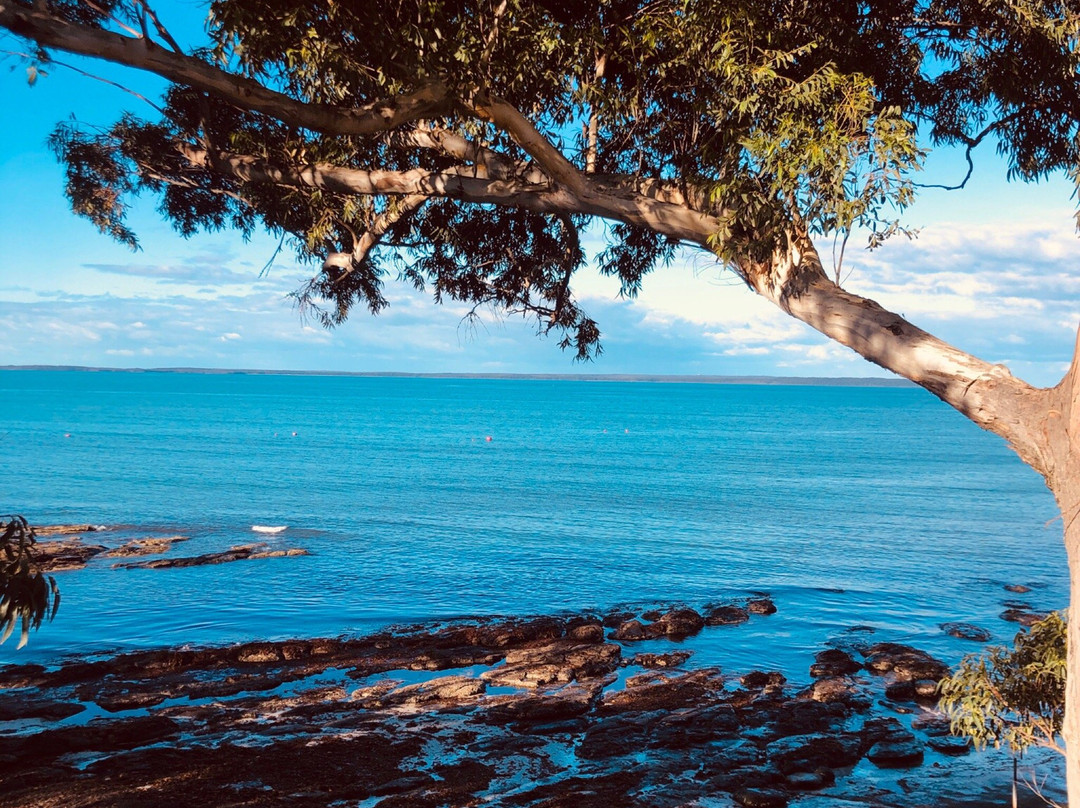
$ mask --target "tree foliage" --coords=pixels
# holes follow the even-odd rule
[[[970,738],[977,747],[1006,745],[1016,754],[1032,746],[1044,746],[1064,752],[1058,741],[1064,716],[1067,651],[1066,646],[1066,623],[1063,614],[1054,613],[1017,634],[1012,649],[993,645],[979,654],[966,656],[953,674],[940,683],[940,705],[950,717],[952,733]]]
[[[45,574],[35,562],[32,549],[36,542],[35,532],[23,516],[0,516],[6,522],[0,535],[0,644],[6,641],[19,624],[20,630],[19,649],[26,645],[30,631],[38,629],[45,619],[53,620],[60,605],[60,593],[54,578]]]
[[[1079,14],[1074,0],[844,0],[826,4],[804,0],[591,0],[570,4],[521,0],[213,1],[203,47],[185,55],[145,1],[9,0],[5,27],[36,42],[39,63],[47,63],[50,31],[141,32],[151,58],[167,50],[176,70],[148,67],[174,80],[157,116],[126,115],[112,125],[62,124],[51,144],[65,166],[72,208],[114,239],[138,245],[124,218],[133,193],[154,193],[162,213],[185,237],[200,230],[264,228],[291,241],[300,260],[318,267],[295,299],[326,325],[341,323],[356,304],[378,313],[386,304],[384,282],[395,277],[432,292],[435,300],[456,300],[534,316],[542,332],[556,331],[580,359],[599,350],[599,327],[574,301],[572,276],[589,262],[580,245],[582,231],[595,216],[612,221],[599,267],[634,295],[646,274],[669,258],[686,229],[655,227],[658,205],[703,215],[708,237],[698,241],[749,281],[750,268],[797,239],[869,228],[873,245],[904,228],[899,214],[912,200],[923,153],[916,136],[973,148],[989,137],[1008,156],[1011,172],[1026,179],[1078,165],[1076,81]],[[329,184],[311,174],[312,166],[413,178],[415,187]],[[401,122],[365,128],[357,119],[372,110]],[[465,177],[488,181],[485,195],[462,190]],[[420,112],[405,114],[403,101],[428,93]],[[576,204],[553,200],[556,191],[570,191]],[[640,215],[642,197],[650,200],[652,216]],[[504,183],[499,198],[489,183]]]

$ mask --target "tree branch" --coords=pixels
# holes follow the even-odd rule
[[[341,281],[357,267],[377,244],[390,228],[404,217],[417,211],[430,198],[426,195],[417,194],[404,197],[378,217],[361,237],[355,241],[352,253],[329,253],[323,264],[323,271],[336,267],[342,270],[341,274],[335,279],[335,283]]]
[[[225,152],[213,152],[181,142],[177,148],[192,164],[246,182],[275,184],[283,186],[317,188],[344,195],[402,196],[418,195],[455,199],[467,202],[522,208],[543,213],[579,213],[615,220],[650,229],[674,239],[693,243],[710,250],[709,239],[721,228],[720,218],[625,190],[621,195],[591,193],[585,200],[558,186],[532,183],[518,179],[502,180],[477,177],[469,166],[441,171],[415,169],[404,171],[366,170],[319,164],[299,167],[279,166],[256,157]]]
[[[432,82],[410,93],[353,108],[303,102],[272,90],[251,79],[230,73],[193,57],[167,50],[148,40],[125,36],[101,29],[74,24],[35,10],[13,0],[0,0],[0,26],[41,46],[92,57],[151,72],[170,80],[212,93],[241,108],[267,114],[286,124],[334,135],[366,135],[389,130],[409,121],[449,112],[452,106],[448,91],[441,82]]]
[[[473,110],[479,117],[489,120],[512,137],[514,141],[540,165],[552,180],[562,185],[579,197],[589,196],[591,190],[584,175],[543,135],[533,125],[525,116],[512,105],[496,96],[480,95],[475,101]]]

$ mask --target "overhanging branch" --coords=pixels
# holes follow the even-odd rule
[[[344,107],[303,102],[272,90],[251,79],[230,73],[196,58],[162,48],[148,39],[131,37],[92,27],[74,24],[10,0],[0,0],[0,26],[43,47],[61,50],[151,72],[169,80],[211,93],[241,108],[267,114],[286,124],[334,135],[367,135],[390,130],[406,122],[449,112],[453,104],[443,83],[431,82],[410,93],[356,107]]]

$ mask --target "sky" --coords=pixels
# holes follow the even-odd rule
[[[470,325],[466,305],[435,305],[429,297],[390,281],[385,291],[391,306],[376,318],[358,310],[345,325],[330,331],[302,319],[287,297],[313,268],[297,264],[287,249],[274,258],[277,240],[263,234],[245,242],[237,232],[203,234],[184,240],[162,221],[151,198],[139,200],[129,219],[142,244],[138,253],[112,242],[70,211],[62,193],[62,172],[44,143],[57,122],[72,116],[85,123],[110,124],[122,109],[153,114],[143,102],[117,89],[57,65],[30,87],[24,62],[9,54],[0,60],[0,365],[77,365],[101,367],[205,367],[362,372],[569,373],[824,376],[886,376],[891,375],[777,310],[701,252],[683,251],[672,265],[648,276],[636,301],[618,299],[616,284],[587,271],[575,277],[574,288],[583,307],[601,325],[604,354],[590,364],[575,363],[554,337],[538,338],[535,323],[489,310]],[[1071,186],[1063,175],[1038,184],[1006,183],[1004,165],[987,145],[975,154],[976,172],[966,188],[955,192],[925,189],[904,220],[920,232],[915,240],[895,239],[873,253],[849,243],[842,270],[846,288],[877,301],[965,351],[1009,368],[1034,385],[1055,385],[1068,366],[1080,321],[1080,256]],[[194,0],[175,0],[156,9],[170,27],[193,40],[204,12]],[[153,98],[162,83],[130,72],[58,54],[61,61],[133,86]],[[961,153],[934,153],[920,182],[953,184],[965,174]],[[602,246],[603,228],[595,228],[586,240],[597,252]],[[17,39],[0,36],[0,51],[21,49]],[[828,264],[831,242],[818,244]]]

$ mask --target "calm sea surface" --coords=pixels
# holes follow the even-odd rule
[[[392,623],[467,615],[515,615],[610,608],[621,603],[683,602],[694,607],[768,590],[781,611],[772,618],[756,620],[699,651],[701,664],[798,666],[805,679],[806,653],[853,624],[872,626],[881,638],[909,641],[954,660],[973,647],[943,635],[937,625],[946,619],[976,622],[1008,641],[1017,627],[999,620],[1007,582],[1034,586],[1023,598],[1040,610],[1066,605],[1067,577],[1056,508],[1041,479],[993,437],[919,389],[35,371],[0,371],[0,508],[42,524],[75,522],[127,526],[123,535],[189,535],[169,555],[197,555],[259,540],[308,550],[312,555],[173,570],[119,570],[101,558],[84,570],[56,575],[64,596],[60,614],[17,652],[12,641],[0,647],[0,662],[38,661],[106,649],[364,632]],[[288,525],[286,532],[266,538],[250,531],[254,525]]]

